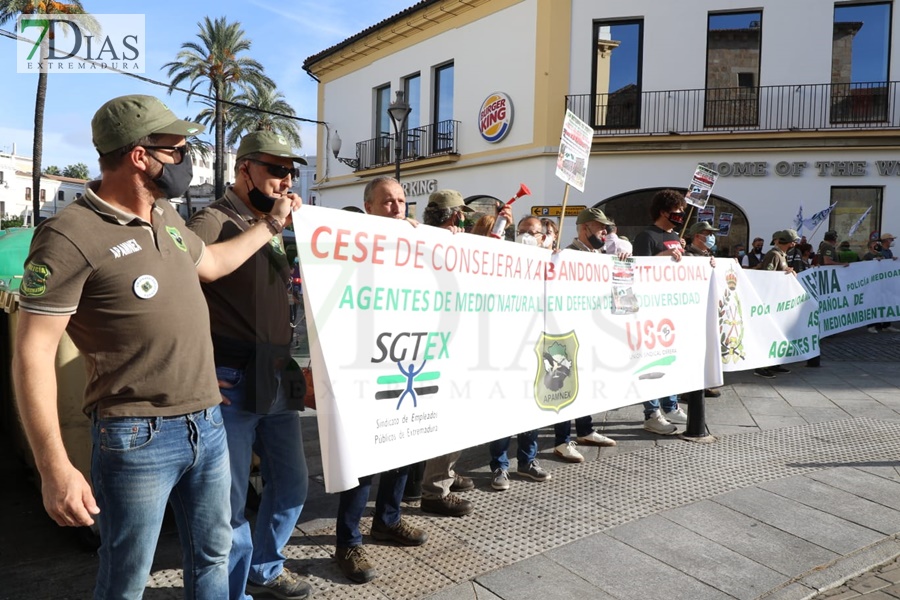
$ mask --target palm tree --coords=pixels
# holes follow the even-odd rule
[[[232,114],[235,91],[233,87],[227,87],[221,97],[223,126],[226,138],[233,124],[233,114]],[[199,102],[206,106],[197,116],[194,120],[204,125],[212,132],[216,130],[216,118],[215,101],[204,99]]]
[[[43,125],[47,84],[47,69],[41,68],[38,75],[38,82],[35,103],[33,144],[32,179],[33,224],[37,224],[37,218],[40,213],[41,163],[42,159],[43,131]],[[65,3],[53,1],[36,0],[0,0],[0,26],[22,14],[60,14],[64,15],[85,14],[82,4],[79,0],[75,0]],[[47,56],[47,49],[50,37],[54,34],[47,35],[41,43],[41,61]],[[97,31],[96,22],[92,19],[86,19],[87,30]]]
[[[283,94],[271,87],[258,87],[254,86],[234,98],[234,102],[239,105],[231,107],[232,123],[228,134],[227,143],[235,146],[245,133],[264,130],[279,133],[295,148],[299,148],[302,144],[297,121],[288,117],[297,115],[291,105],[287,103]]]
[[[170,80],[169,93],[185,80],[190,83],[188,100],[201,84],[207,83],[209,92],[215,103],[215,193],[218,198],[224,193],[225,168],[224,153],[225,149],[224,108],[222,101],[226,96],[228,89],[236,85],[245,89],[252,85],[260,87],[269,86],[274,87],[274,83],[265,75],[262,65],[253,59],[237,55],[250,49],[251,41],[245,38],[239,23],[227,23],[225,16],[214,20],[204,16],[204,21],[197,24],[200,30],[197,35],[200,41],[183,43],[175,61],[163,65]]]

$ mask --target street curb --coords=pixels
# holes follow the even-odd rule
[[[881,541],[813,569],[790,580],[784,585],[758,597],[758,600],[810,600],[822,593],[839,587],[851,579],[892,561],[900,555],[900,532]]]

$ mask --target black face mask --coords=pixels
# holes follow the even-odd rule
[[[148,152],[147,154],[162,165],[162,168],[159,175],[152,180],[160,192],[165,198],[169,199],[181,197],[189,189],[192,178],[192,163],[190,154],[186,153],[178,164],[171,164],[163,163],[154,156]]]
[[[599,249],[605,247],[605,238],[599,237],[595,234],[591,234],[588,238],[589,243],[593,249]]]
[[[277,199],[277,198],[265,195],[262,191],[258,189],[249,174],[249,169],[247,172],[248,179],[253,187],[248,192],[248,199],[252,207],[258,211],[266,214],[271,212]]]
[[[671,212],[667,218],[674,225],[680,225],[684,223],[684,212]]]

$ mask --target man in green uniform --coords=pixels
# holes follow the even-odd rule
[[[171,501],[183,544],[185,597],[218,600],[227,596],[227,559],[232,537],[228,519],[229,467],[207,313],[199,281],[212,281],[230,272],[271,239],[273,230],[284,226],[300,198],[280,198],[267,218],[227,243],[207,246],[189,230],[166,198],[180,197],[190,184],[192,168],[184,137],[202,131],[202,126],[178,119],[157,97],[135,95],[116,98],[103,105],[92,119],[93,142],[100,156],[101,180],[87,184],[83,197],[37,227],[25,268],[13,370],[19,411],[40,472],[45,509],[60,526],[86,526],[98,519],[102,545],[95,597],[141,597],[147,580],[167,502]],[[61,438],[56,403],[55,353],[65,330],[85,358],[88,378],[82,410],[92,421],[92,488],[68,458]]]
[[[291,357],[290,346],[298,305],[291,302],[291,272],[281,235],[276,235],[233,273],[202,286],[209,308],[217,377],[223,398],[222,412],[226,429],[231,468],[231,520],[233,540],[229,561],[229,599],[250,600],[246,592],[268,595],[285,600],[308,598],[312,588],[285,567],[282,548],[288,543],[305,502],[308,486],[308,473],[303,448],[300,416],[305,390],[301,372]],[[306,164],[306,160],[295,154],[284,137],[267,130],[245,134],[236,153],[235,183],[227,189],[224,196],[192,217],[187,226],[208,244],[229,240],[247,229],[269,211],[276,200],[288,193],[296,173],[294,162]],[[265,488],[252,532],[245,511],[252,456],[256,451]]]

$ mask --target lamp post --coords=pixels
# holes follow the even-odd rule
[[[337,130],[335,130],[330,142],[330,146],[334,156],[338,161],[356,170],[359,166],[359,162],[358,155],[356,159],[352,159],[338,156],[342,145],[342,141]]]
[[[395,98],[394,102],[390,104],[387,110],[389,114],[394,129],[395,153],[395,177],[398,182],[400,179],[400,168],[402,152],[401,145],[401,132],[405,131],[407,119],[412,109],[409,104],[404,99],[404,92],[398,90],[395,94]]]

